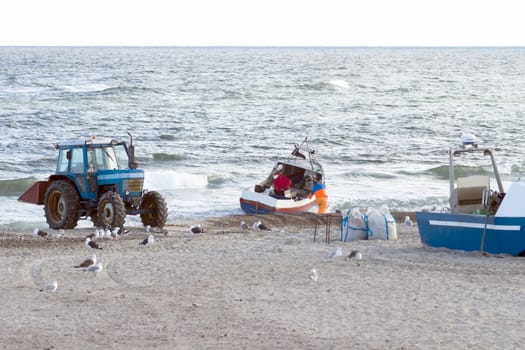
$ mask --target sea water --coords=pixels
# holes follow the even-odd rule
[[[392,209],[409,210],[448,206],[448,148],[458,143],[462,133],[474,133],[480,144],[494,148],[505,183],[522,178],[525,172],[524,153],[525,48],[299,48],[87,47],[0,47],[0,230],[26,230],[35,226],[46,227],[43,207],[16,201],[17,197],[35,181],[45,179],[54,172],[57,153],[53,146],[58,140],[96,136],[127,140],[127,131],[134,136],[138,161],[145,172],[145,188],[162,192],[169,206],[168,222],[240,213],[239,197],[242,190],[253,186],[265,178],[278,157],[286,157],[306,136],[315,149],[317,158],[324,166],[330,210],[344,210],[359,206],[387,206]],[[464,169],[482,174],[489,169],[486,162],[468,166]],[[127,217],[128,225],[140,225],[139,217]],[[87,219],[79,226],[92,226]]]

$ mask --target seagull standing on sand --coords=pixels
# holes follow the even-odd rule
[[[55,292],[58,286],[57,282],[55,279],[54,281],[45,285],[40,291],[48,292],[50,293]]]
[[[110,239],[112,239],[112,233],[109,227],[110,226],[105,226],[103,233],[104,231],[104,237]]]
[[[271,230],[260,221],[258,221],[254,223],[252,227],[253,227],[253,229],[257,231],[262,230]]]
[[[112,235],[116,237],[116,236],[120,236],[125,235],[129,233],[130,233],[130,231],[129,229],[125,229],[117,227],[116,227],[112,229]]]
[[[331,257],[334,258],[342,255],[342,249],[341,247],[337,247],[335,251],[331,254]]]
[[[87,236],[85,240],[85,244],[88,248],[97,249],[102,249],[96,242],[91,240],[92,239],[88,237]]]
[[[98,226],[95,230],[95,232],[90,235],[90,238],[98,238],[103,237],[103,229],[99,227]]]
[[[357,260],[357,264],[359,267],[359,261],[362,260],[362,254],[358,251],[356,250],[352,250],[350,254],[347,257],[347,259],[351,260],[353,259]]]
[[[36,236],[43,237],[47,237],[50,235],[45,231],[40,230],[37,228],[35,228],[33,232],[33,234]]]
[[[190,232],[196,234],[204,233],[205,231],[201,224],[197,224],[199,225],[192,225],[190,228]]]
[[[92,239],[96,237],[96,233],[90,233],[92,234],[88,234],[85,238],[89,238]]]
[[[318,276],[317,272],[315,268],[314,268],[310,271],[309,276],[309,277],[312,281],[316,282],[318,280]]]
[[[141,245],[152,245],[154,242],[154,237],[151,233],[149,236],[140,243],[138,244]]]
[[[246,223],[244,222],[246,221],[241,221],[240,224],[242,229],[245,233],[250,230],[250,229]]]
[[[102,271],[103,267],[103,264],[100,262],[97,263],[88,267],[85,271],[97,273],[97,272]]]
[[[73,267],[76,267],[74,268],[88,267],[92,265],[95,265],[97,261],[96,259],[96,255],[97,254],[93,253],[88,258],[78,265]]]
[[[407,217],[406,215],[405,219],[404,224],[409,227],[413,227],[413,223],[408,215]]]

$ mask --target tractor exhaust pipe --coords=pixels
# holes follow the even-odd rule
[[[129,131],[127,133],[130,138],[130,143],[128,147],[129,155],[128,165],[130,169],[135,169],[138,167],[138,163],[135,160],[135,155],[133,142],[133,138]]]

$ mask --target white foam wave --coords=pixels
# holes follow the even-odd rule
[[[87,85],[82,85],[76,86],[66,85],[61,88],[67,92],[76,93],[97,92],[101,92],[111,87],[103,84],[85,84]]]
[[[341,88],[348,89],[350,88],[349,83],[344,80],[337,79],[339,80],[333,80],[329,81],[329,85],[330,84]]]
[[[183,172],[179,172],[171,170],[145,170],[144,188],[150,190],[155,190],[159,191],[166,190],[196,188],[204,188],[208,186],[207,174],[194,174]]]

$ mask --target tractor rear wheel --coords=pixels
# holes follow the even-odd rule
[[[77,224],[79,217],[79,196],[73,184],[63,180],[58,180],[51,183],[46,191],[44,203],[44,209],[47,223],[51,229],[73,229]]]
[[[144,195],[142,200],[141,209],[147,209],[147,212],[140,214],[143,225],[145,226],[149,225],[153,227],[163,228],[167,221],[168,211],[166,202],[162,196],[158,192],[154,191],[150,191],[145,194]]]
[[[97,211],[97,218],[95,219],[100,225],[105,226],[110,226],[111,228],[118,227],[123,228],[126,214],[124,202],[117,192],[109,191],[102,195],[99,201]]]

